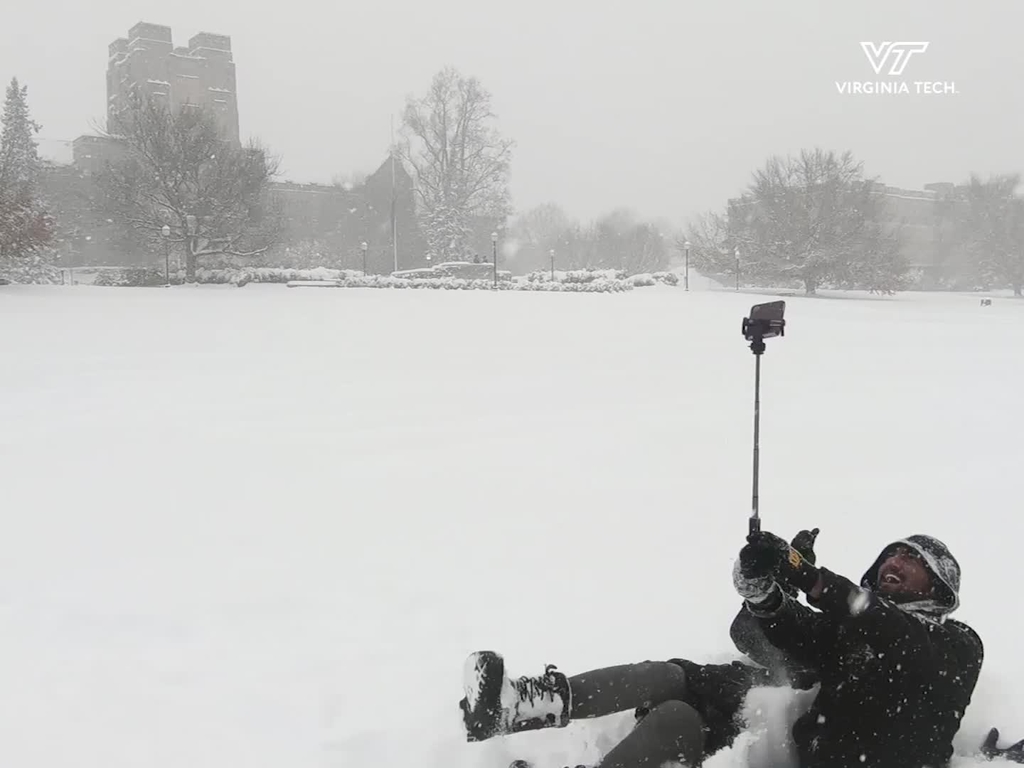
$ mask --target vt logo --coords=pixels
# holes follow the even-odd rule
[[[926,51],[929,44],[928,42],[884,42],[877,44],[869,42],[860,42],[862,48],[876,74],[880,74],[883,68],[889,63],[887,75],[894,76],[902,74],[912,54]]]

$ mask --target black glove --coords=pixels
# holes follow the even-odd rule
[[[996,746],[999,738],[999,733],[998,729],[993,727],[988,734],[981,747],[981,751],[984,756],[991,758],[999,757],[1017,763],[1024,763],[1024,740],[1019,741],[1006,748],[1001,749]]]
[[[814,551],[814,546],[820,529],[816,527],[810,530],[801,530],[792,540],[790,546],[801,554],[806,561],[812,565],[816,565],[816,555]]]
[[[776,576],[790,548],[787,542],[774,534],[765,531],[749,534],[747,538],[747,543],[741,550],[739,556],[740,572],[744,578],[752,580]]]
[[[771,576],[780,584],[787,584],[807,593],[817,584],[819,572],[799,551],[777,535],[762,531],[748,535],[748,543],[740,552],[740,567],[742,575],[749,579]],[[811,531],[806,538],[813,542]]]
[[[813,565],[816,561],[816,555],[814,551],[814,545],[820,529],[814,528],[809,530],[805,529],[800,531],[791,541],[790,546],[802,555],[805,560]],[[785,581],[781,581],[780,587],[793,598],[799,597],[800,590],[793,585]]]

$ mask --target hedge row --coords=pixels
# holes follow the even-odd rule
[[[384,275],[364,276],[356,271],[319,268],[306,270],[279,268],[234,268],[228,269],[203,269],[196,272],[196,282],[202,284],[228,284],[241,287],[249,283],[300,284],[307,281],[336,282],[338,287],[367,288],[457,290],[494,290],[493,280],[483,279],[435,278],[407,278]],[[679,277],[668,272],[628,276],[616,270],[584,271],[556,273],[556,280],[551,282],[549,273],[533,273],[524,280],[498,281],[497,288],[506,291],[578,292],[620,292],[660,283],[676,285]],[[94,284],[100,286],[153,287],[166,285],[164,271],[156,268],[130,267],[100,270]],[[175,272],[170,275],[171,284],[184,283],[184,274]]]
[[[622,270],[605,269],[607,270],[578,270],[563,272],[558,270],[554,274],[554,281],[550,271],[537,271],[530,273],[526,276],[526,281],[532,283],[546,284],[557,283],[569,284],[580,283],[589,283],[602,280],[609,280],[630,281],[635,287],[652,286],[659,283],[675,286],[679,281],[678,274],[667,272],[646,273],[631,275]]]
[[[389,276],[371,276],[339,281],[337,285],[344,288],[382,288],[400,290],[494,290],[495,286],[492,280],[475,280],[451,278],[397,278]],[[503,281],[497,282],[497,289],[501,291],[581,292],[609,293],[632,290],[634,286],[631,282],[623,280],[598,280],[587,283],[538,283]],[[301,281],[296,281],[291,285],[301,285]]]

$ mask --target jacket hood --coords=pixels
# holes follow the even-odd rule
[[[958,608],[961,573],[959,564],[948,548],[942,541],[930,536],[918,534],[891,543],[885,547],[862,578],[861,586],[875,592],[878,586],[878,571],[882,563],[896,547],[907,547],[918,553],[938,583],[935,596],[931,599],[900,604],[907,610],[945,617]]]

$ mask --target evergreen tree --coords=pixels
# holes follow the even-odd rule
[[[40,130],[40,125],[31,118],[27,102],[27,86],[21,86],[15,77],[9,85],[0,122],[0,257],[20,256],[38,252],[52,239],[53,221],[36,195],[40,164],[34,135]]]
[[[13,78],[7,89],[2,116],[0,120],[0,177],[5,187],[24,186],[33,191],[37,181],[40,166],[36,143],[33,137],[42,127],[30,117],[27,101],[27,86],[20,86],[17,78]]]

